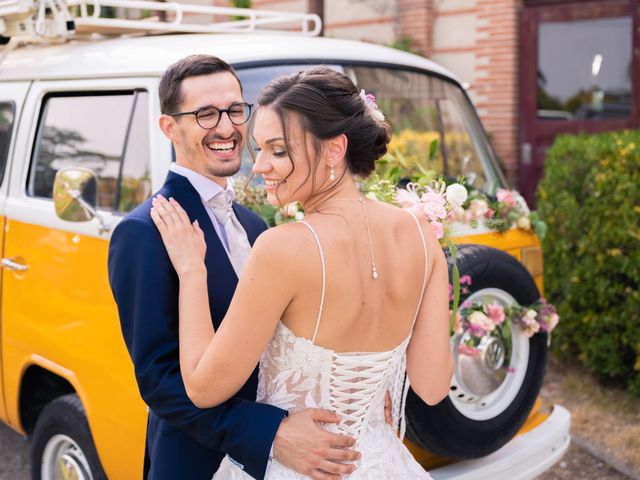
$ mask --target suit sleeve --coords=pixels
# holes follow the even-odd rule
[[[127,217],[114,230],[110,243],[108,264],[110,285],[117,304],[124,339],[134,364],[137,381],[142,398],[154,413],[207,447],[228,453],[232,458],[244,465],[246,472],[257,478],[263,478],[274,437],[286,412],[273,406],[252,402],[239,398],[233,398],[221,405],[208,409],[198,409],[188,398],[181,376],[179,363],[178,314],[178,280],[155,226],[141,218]]]

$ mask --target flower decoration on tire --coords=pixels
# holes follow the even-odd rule
[[[460,336],[465,335],[466,341],[458,346],[458,354],[470,356],[476,356],[480,354],[478,346],[484,337],[489,335],[498,336],[506,345],[510,345],[511,331],[514,326],[521,329],[525,336],[529,338],[539,332],[551,333],[560,321],[555,306],[541,299],[530,306],[523,306],[516,303],[507,306],[494,302],[486,302],[478,301],[474,302],[464,301],[457,312],[453,328],[453,334]],[[460,282],[463,286],[463,293],[468,292],[467,285],[471,285],[471,278],[463,275]],[[449,286],[451,293],[454,289],[453,284]]]

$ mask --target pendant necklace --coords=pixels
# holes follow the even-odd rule
[[[358,200],[361,203],[365,219],[367,231],[371,262],[372,276],[373,280],[378,279],[379,275],[376,267],[373,253],[371,236],[366,207],[365,206],[365,200],[361,195]]]

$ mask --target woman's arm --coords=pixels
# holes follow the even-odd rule
[[[431,227],[426,223],[423,227],[431,268],[430,274],[407,353],[407,371],[412,388],[425,403],[432,405],[439,403],[448,394],[454,365],[450,344],[449,325],[449,307],[448,270],[444,253]]]
[[[252,252],[245,266],[230,306],[217,332],[212,327],[207,286],[207,273],[204,261],[206,246],[204,235],[197,222],[192,225],[185,211],[174,201],[158,197],[154,202],[152,217],[159,230],[180,281],[179,311],[180,319],[179,333],[181,370],[187,394],[196,406],[204,408],[218,405],[231,397],[244,385],[256,366],[284,310],[291,300],[295,288],[291,273],[294,263],[287,258],[287,249],[281,248],[283,240],[281,233],[273,229],[262,234],[255,243]]]

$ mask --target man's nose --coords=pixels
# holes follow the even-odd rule
[[[216,128],[217,132],[223,135],[226,134],[230,135],[234,130],[234,126],[230,119],[228,112],[222,112],[219,122]]]

